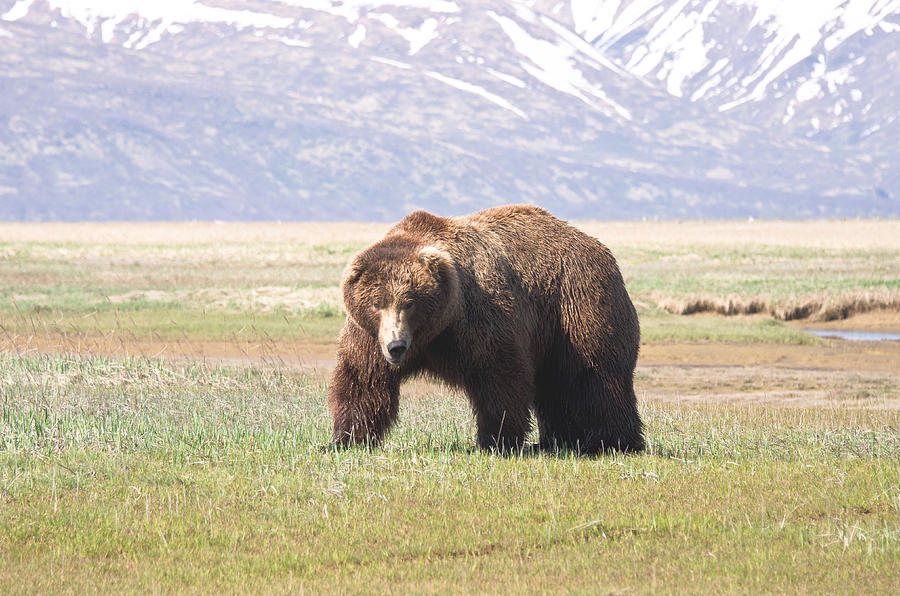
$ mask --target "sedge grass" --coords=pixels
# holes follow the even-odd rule
[[[504,458],[471,450],[475,429],[463,399],[435,387],[402,400],[401,422],[383,447],[322,452],[329,435],[322,382],[298,371],[167,363],[140,358],[1,357],[0,373],[0,591],[247,591],[304,590],[346,592],[397,591],[435,592],[520,591],[746,592],[750,591],[889,592],[900,568],[900,413],[841,406],[827,409],[737,408],[713,405],[690,407],[643,403],[649,449],[644,455],[583,458],[568,453]]]

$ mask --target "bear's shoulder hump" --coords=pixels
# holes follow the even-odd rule
[[[392,231],[412,233],[417,236],[424,238],[446,231],[450,223],[448,219],[430,213],[424,210],[418,210],[409,214],[394,227]]]

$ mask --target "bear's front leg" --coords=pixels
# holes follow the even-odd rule
[[[340,336],[336,366],[329,389],[328,404],[333,417],[333,444],[346,446],[357,443],[376,443],[381,440],[396,419],[398,410],[400,377],[399,370],[389,365],[377,345],[377,341],[351,320],[348,320]]]

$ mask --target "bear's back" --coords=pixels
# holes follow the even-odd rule
[[[432,245],[450,254],[458,265],[484,273],[497,267],[515,270],[526,278],[541,285],[557,277],[562,270],[603,273],[602,277],[618,275],[618,268],[612,254],[603,244],[541,208],[528,205],[510,205],[490,208],[457,218],[444,218],[421,210],[411,213],[389,230],[385,238],[388,242],[411,241],[421,246]]]
[[[600,241],[552,215],[546,210],[528,205],[513,205],[486,209],[458,219],[461,228],[470,230],[474,237],[483,239],[489,248],[493,248],[518,269],[532,271],[540,277],[566,269],[572,270],[599,269],[609,273],[618,272],[618,268],[610,251]]]

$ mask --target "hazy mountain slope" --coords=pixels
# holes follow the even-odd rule
[[[60,0],[0,2],[0,219],[393,219],[418,206],[455,214],[501,202],[534,201],[569,217],[617,218],[898,214],[897,96],[898,2],[849,1],[822,18],[816,43],[794,34],[766,11],[779,3],[746,0],[695,2],[582,2],[297,0],[232,2]],[[844,13],[868,27],[860,30],[841,25]]]

